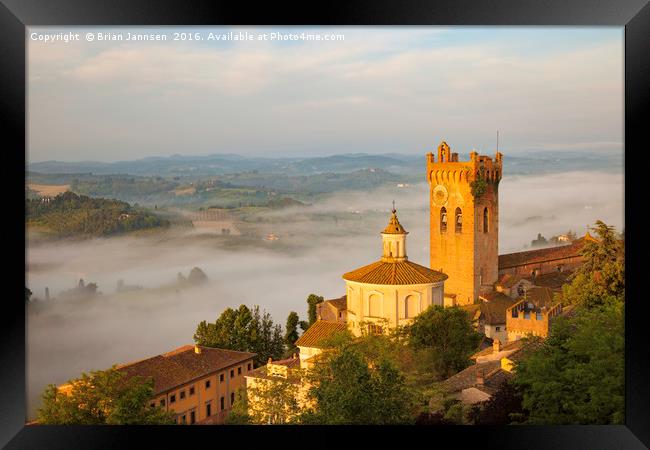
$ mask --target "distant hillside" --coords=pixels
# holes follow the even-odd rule
[[[80,173],[92,173],[98,175],[119,174],[191,177],[192,178],[248,171],[256,171],[268,173],[283,173],[291,175],[304,175],[329,172],[343,173],[370,168],[388,169],[404,165],[404,160],[378,155],[354,154],[307,158],[257,158],[232,155],[187,156],[156,157],[130,161],[123,161],[108,163],[86,161],[80,162],[71,162],[49,161],[29,164],[29,170],[34,172],[63,174]]]
[[[26,224],[53,237],[81,236],[85,237],[98,236],[105,236],[138,230],[165,227],[169,225],[168,221],[142,209],[136,208],[123,201],[89,197],[71,192],[66,192],[53,198],[47,199],[26,199]]]
[[[82,178],[90,174],[99,175],[123,174],[197,180],[204,177],[251,172],[295,176],[334,173],[347,173],[374,168],[401,174],[417,175],[425,171],[425,155],[409,155],[392,153],[383,155],[373,155],[361,153],[317,157],[287,158],[266,158],[226,155],[151,157],[138,160],[106,163],[88,161],[76,162],[51,161],[32,163],[27,167],[29,171],[53,175],[49,184],[57,184],[63,181],[65,174],[78,174]],[[558,172],[573,170],[608,170],[612,168],[622,168],[622,154],[614,153],[563,151],[538,151],[536,152],[519,152],[515,155],[505,153],[504,158],[504,173],[513,175]],[[469,154],[462,153],[458,156],[462,160],[469,160]],[[480,151],[492,155],[493,151]]]

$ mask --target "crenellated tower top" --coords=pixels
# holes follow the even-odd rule
[[[430,184],[436,184],[447,182],[474,181],[481,175],[484,180],[496,182],[500,181],[502,174],[502,153],[496,152],[494,159],[490,156],[480,155],[475,151],[470,152],[470,161],[459,161],[458,153],[452,152],[448,144],[443,140],[438,147],[438,154],[437,161],[432,152],[427,154],[427,178]]]

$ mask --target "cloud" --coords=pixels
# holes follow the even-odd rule
[[[566,45],[545,45],[542,39],[523,39],[518,44],[485,31],[484,39],[461,30],[393,29],[344,29],[345,42],[304,42],[300,43],[254,42],[214,45],[203,43],[104,43],[97,48],[88,43],[46,45],[29,41],[29,147],[31,159],[119,159],[184,152],[205,153],[225,151],[248,154],[320,154],[353,151],[380,152],[418,152],[444,138],[463,148],[492,146],[495,129],[501,130],[503,149],[512,153],[532,146],[622,141],[623,73],[622,35],[612,33],[587,45],[566,31]]]

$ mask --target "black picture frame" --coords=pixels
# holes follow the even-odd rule
[[[394,433],[403,445],[419,442],[434,447],[448,440],[453,446],[478,445],[488,448],[546,449],[550,448],[633,449],[650,447],[650,396],[648,363],[650,352],[643,323],[646,311],[642,289],[641,259],[645,237],[641,227],[645,219],[635,222],[634,210],[641,212],[646,190],[643,181],[646,121],[650,94],[648,84],[650,77],[650,7],[647,0],[504,0],[492,1],[448,0],[435,2],[427,0],[405,2],[389,1],[273,2],[254,4],[201,0],[188,1],[104,0],[0,0],[1,107],[0,125],[3,130],[2,174],[5,181],[5,211],[3,240],[7,270],[0,339],[0,444],[9,448],[130,448],[140,442],[149,447],[169,448],[176,441],[188,448],[190,439],[200,438],[217,445],[235,445],[232,439],[241,440],[237,445],[257,445],[270,442],[281,445],[333,446],[356,441],[365,445],[382,444]],[[16,213],[24,208],[21,172],[25,167],[25,68],[26,25],[268,25],[282,25],[609,25],[625,27],[625,231],[627,243],[626,256],[632,263],[627,262],[626,343],[626,425],[607,426],[412,427],[398,430],[393,427],[181,427],[106,427],[25,426],[25,314],[19,266],[25,255],[20,238],[26,232]]]

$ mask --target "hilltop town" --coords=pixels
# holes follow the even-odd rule
[[[214,322],[200,322],[192,343],[155,356],[82,376],[60,386],[50,386],[43,395],[43,405],[35,423],[86,423],[269,424],[296,423],[361,424],[366,423],[427,424],[586,423],[622,423],[622,322],[624,291],[624,240],[602,221],[582,236],[559,236],[555,246],[499,255],[499,183],[504,176],[503,155],[497,151],[494,157],[471,152],[465,161],[443,141],[434,153],[426,154],[426,177],[429,187],[429,260],[416,262],[408,258],[408,217],[400,216],[395,204],[377,241],[377,261],[350,261],[351,267],[342,267],[341,296],[330,299],[309,295],[307,321],[290,311],[284,332],[257,308],[226,309]],[[587,339],[593,334],[611,333],[606,352],[615,368],[606,387],[611,403],[603,409],[595,395],[577,395],[564,410],[548,411],[543,405],[552,398],[533,381],[549,377],[549,370],[586,370],[600,361],[593,354],[584,360],[578,357],[585,347],[558,344]],[[88,398],[88,379],[94,380],[92,397],[99,403],[114,394],[119,402],[146,397],[136,415],[108,408],[93,416],[78,399]],[[189,218],[195,223],[205,222],[222,234],[239,233],[229,216],[199,211]],[[563,363],[549,369],[544,356],[562,351]],[[575,380],[565,380],[561,392],[573,392]],[[272,233],[265,240],[277,240]]]

